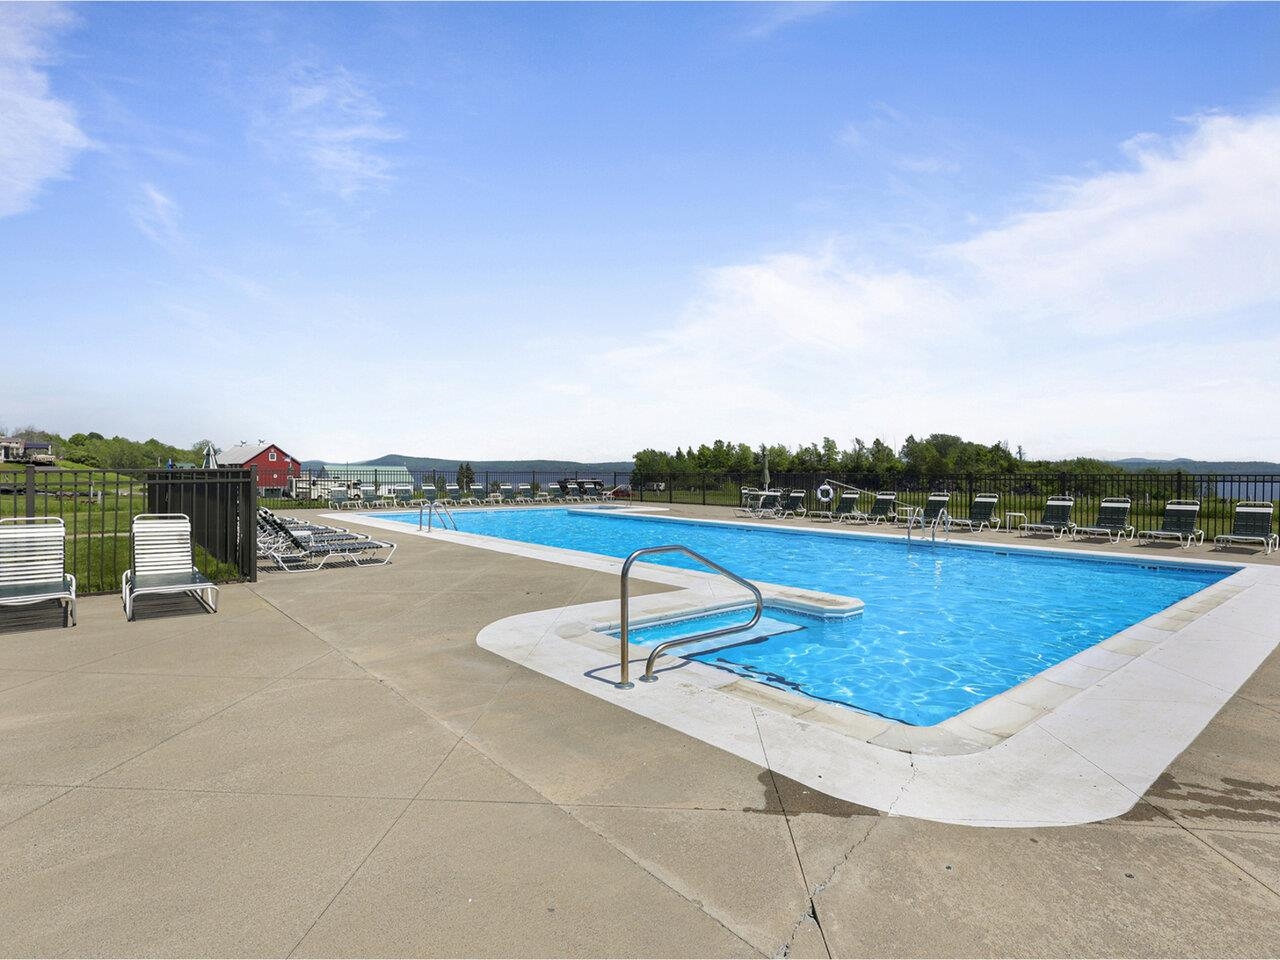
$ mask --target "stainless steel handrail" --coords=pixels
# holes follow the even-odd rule
[[[433,502],[420,506],[418,530],[423,530],[424,511],[426,516],[427,530],[429,533],[432,528],[432,516],[438,512],[443,512],[443,516],[447,517],[455,531],[457,530],[456,520],[445,505]],[[447,528],[442,517],[442,527]]]
[[[754,595],[755,607],[752,618],[747,623],[666,641],[654,647],[647,660],[645,672],[641,679],[646,682],[656,682],[658,678],[653,673],[655,660],[664,652],[674,646],[714,638],[748,630],[759,622],[763,612],[763,598],[759,589],[753,584],[717,563],[682,545],[672,544],[639,549],[629,555],[623,565],[620,586],[620,681],[613,685],[620,689],[631,689],[634,685],[629,680],[629,576],[632,565],[641,557],[665,553],[683,553],[750,591]]]

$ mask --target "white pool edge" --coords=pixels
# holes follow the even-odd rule
[[[616,600],[521,614],[489,624],[476,638],[480,647],[836,797],[888,812],[952,823],[994,826],[1072,825],[1125,814],[1280,643],[1280,568],[1243,562],[1144,556],[1115,558],[1020,544],[964,544],[965,548],[1022,549],[1071,558],[1239,568],[1235,574],[953,719],[968,724],[974,711],[984,711],[987,728],[1017,727],[1012,732],[972,752],[937,755],[893,749],[796,713],[785,698],[803,699],[751,683],[770,695],[743,697],[740,677],[697,663],[664,672],[661,682],[622,692],[611,685],[618,661],[588,636],[618,618]],[[420,532],[401,522],[345,513],[329,517],[530,558],[617,574],[623,561],[592,554],[451,531]],[[725,604],[733,592],[724,582],[692,571],[641,563],[635,577],[684,589],[633,599],[638,618]],[[1007,695],[1039,680],[1068,685],[1088,680],[1056,706],[1024,702]],[[682,522],[754,526],[730,521],[677,518]],[[863,537],[862,531],[822,531]],[[770,527],[806,535],[804,528]],[[1205,598],[1222,587],[1228,596]]]

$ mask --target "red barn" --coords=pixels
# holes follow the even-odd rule
[[[228,467],[257,467],[257,482],[260,491],[283,491],[288,485],[288,477],[301,475],[301,466],[298,461],[274,443],[260,443],[253,444],[239,444],[217,455],[218,465]]]

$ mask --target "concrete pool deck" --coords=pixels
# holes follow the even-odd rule
[[[159,599],[126,624],[115,597],[84,598],[78,627],[63,631],[39,610],[0,611],[0,943],[10,955],[941,955],[1267,955],[1280,941],[1280,658],[1272,654],[1123,817],[1083,826],[994,830],[891,816],[824,795],[743,759],[494,655],[474,642],[487,624],[518,614],[617,598],[615,575],[394,533],[400,549],[392,566],[264,575],[258,584],[225,586],[218,615]],[[667,589],[637,580],[637,595]],[[724,516],[724,510],[687,508],[691,515]]]

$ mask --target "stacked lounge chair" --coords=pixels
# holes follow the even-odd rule
[[[1102,499],[1094,525],[1073,527],[1071,534],[1073,540],[1079,537],[1106,537],[1113,543],[1119,543],[1121,539],[1133,539],[1136,530],[1129,522],[1131,503],[1130,497],[1107,497]]]
[[[1051,496],[1047,500],[1040,523],[1025,522],[1019,525],[1020,535],[1025,536],[1034,533],[1049,533],[1056,539],[1061,539],[1069,534],[1075,526],[1071,519],[1071,514],[1074,504],[1074,496]]]
[[[267,529],[259,531],[258,549],[261,555],[274,561],[279,568],[287,572],[316,571],[332,560],[345,560],[361,565],[387,564],[396,550],[396,545],[386,541],[375,540],[363,534],[355,534],[335,529],[328,532],[305,533],[291,529],[278,520],[274,523],[267,519]],[[384,550],[386,555],[380,557],[371,555]]]
[[[1267,555],[1280,546],[1280,538],[1272,530],[1274,504],[1268,501],[1240,501],[1235,505],[1232,532],[1214,537],[1214,550],[1233,544],[1261,544]]]
[[[975,496],[969,510],[968,518],[948,517],[948,530],[962,528],[967,532],[980,532],[984,527],[993,530],[998,529],[1002,520],[995,514],[999,501],[999,495],[995,493],[980,493]]]
[[[1139,530],[1137,537],[1139,544],[1155,540],[1169,540],[1176,539],[1185,550],[1195,543],[1203,544],[1205,533],[1197,527],[1200,502],[1194,499],[1167,500],[1160,529]]]
[[[483,504],[487,498],[487,493],[483,484],[476,482],[469,483],[468,495],[459,500],[459,505],[472,505],[479,506]]]
[[[460,502],[460,489],[457,483],[447,482],[445,485],[445,496],[438,501],[441,505],[448,506],[457,506]]]

